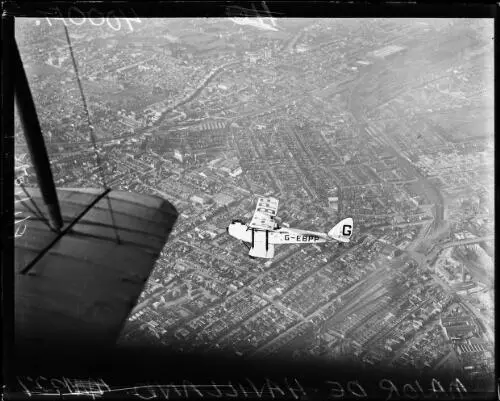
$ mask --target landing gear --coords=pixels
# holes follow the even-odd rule
[[[252,259],[256,259],[256,257],[252,256],[249,255],[249,258]]]

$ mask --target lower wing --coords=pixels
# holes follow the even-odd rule
[[[266,251],[266,246],[265,242],[255,242],[254,247],[250,248],[249,255],[249,256],[263,258],[273,258],[274,256],[274,245],[272,244],[268,244],[267,249]]]

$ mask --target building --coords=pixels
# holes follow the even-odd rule
[[[369,56],[380,59],[385,59],[391,56],[401,52],[405,50],[406,48],[402,46],[394,45],[390,45],[382,48],[369,53],[368,54]]]
[[[488,350],[484,344],[460,344],[457,348],[456,350],[458,355],[460,355],[470,353],[480,353]]]
[[[209,203],[210,199],[207,197],[203,195],[193,195],[188,199],[192,202],[201,206],[205,206]]]
[[[178,160],[182,163],[184,159],[183,160],[183,156],[181,152],[177,149],[175,149],[174,152],[174,158]]]
[[[220,193],[213,196],[213,199],[218,206],[223,206],[223,205],[227,206],[228,205],[235,200],[227,194]]]
[[[331,207],[334,211],[338,211],[338,196],[333,196],[335,197],[329,197],[328,199],[330,209]]]
[[[442,324],[446,331],[447,336],[450,338],[459,338],[468,336],[472,336],[476,330],[476,326],[466,317],[447,317],[442,319]]]

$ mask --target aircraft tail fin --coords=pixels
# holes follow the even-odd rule
[[[344,219],[338,223],[329,231],[327,235],[332,238],[340,242],[350,242],[350,238],[352,234],[353,226],[353,219],[349,217],[349,218]]]

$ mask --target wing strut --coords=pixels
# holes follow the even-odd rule
[[[268,244],[269,246],[268,240],[269,232],[268,230],[264,231],[266,232],[266,254],[267,252],[269,247]]]
[[[63,226],[63,222],[48,155],[29,85],[18,48],[16,43],[11,49],[16,71],[14,84],[15,90],[15,99],[17,104],[25,138],[44,202],[47,207],[51,224],[56,231],[60,232]]]
[[[253,227],[252,230],[252,249],[254,246],[254,232],[255,232]]]

